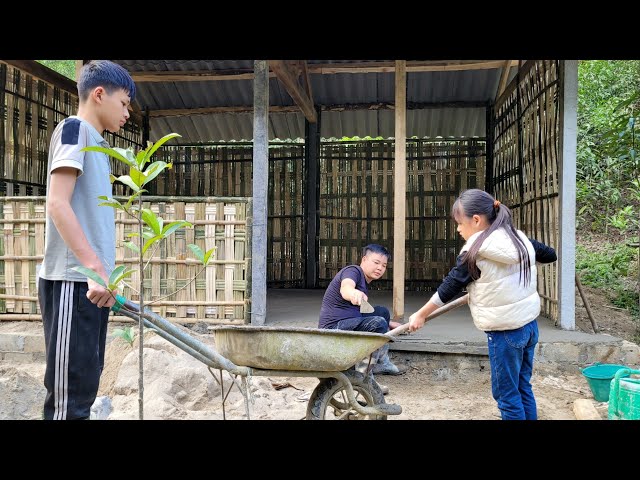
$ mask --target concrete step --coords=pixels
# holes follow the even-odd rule
[[[18,363],[45,362],[45,347],[42,322],[0,322],[0,360],[4,362]]]

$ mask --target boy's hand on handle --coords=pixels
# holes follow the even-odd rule
[[[114,290],[113,293],[109,290],[105,288],[89,278],[87,280],[88,286],[88,290],[86,296],[93,304],[100,308],[107,307],[109,308],[115,304],[115,295],[117,294],[117,290]]]

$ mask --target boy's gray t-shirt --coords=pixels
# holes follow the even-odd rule
[[[112,186],[110,180],[111,171],[109,158],[106,154],[98,152],[80,152],[85,146],[101,146],[109,149],[109,145],[102,136],[92,125],[76,116],[70,116],[58,124],[54,130],[51,141],[48,160],[47,191],[49,192],[51,172],[60,167],[72,167],[79,170],[71,202],[71,206],[89,243],[103,264],[108,276],[114,268],[115,260],[115,219],[113,207],[97,206],[102,201],[97,198],[102,195],[112,197]],[[48,215],[46,220],[44,260],[39,272],[39,277],[50,280],[87,281],[87,277],[71,268],[82,265],[60,236],[52,219]]]

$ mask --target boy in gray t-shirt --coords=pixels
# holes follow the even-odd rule
[[[111,307],[115,302],[115,294],[72,269],[78,265],[92,269],[107,282],[115,261],[115,231],[114,212],[110,207],[99,207],[98,195],[111,196],[110,158],[101,152],[81,152],[87,146],[110,147],[100,134],[105,130],[116,133],[129,119],[128,107],[135,97],[135,85],[128,72],[121,65],[99,59],[83,66],[78,81],[79,105],[77,115],[68,117],[57,125],[51,139],[48,162],[45,251],[43,263],[39,271],[38,294],[43,321],[47,362],[44,382],[47,390],[43,418],[57,420],[89,418],[91,407],[96,397],[103,368],[108,317]]]

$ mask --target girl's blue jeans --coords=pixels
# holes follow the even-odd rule
[[[535,345],[537,344],[539,335],[537,318],[529,323],[518,329],[502,331],[487,331],[488,344],[491,372],[492,394],[497,403],[503,420],[537,420],[537,409],[531,383]]]

